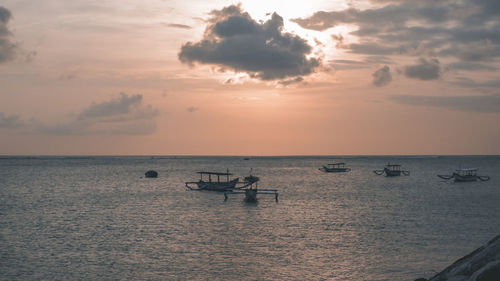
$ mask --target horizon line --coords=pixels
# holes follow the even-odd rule
[[[277,155],[252,155],[242,154],[238,155],[204,154],[196,155],[198,154],[167,154],[163,155],[159,154],[118,154],[114,155],[112,154],[108,155],[104,154],[34,154],[31,155],[27,154],[0,154],[0,157],[442,157],[465,156],[469,157],[480,156],[500,156],[500,154],[341,154],[337,155],[331,154],[299,154]]]

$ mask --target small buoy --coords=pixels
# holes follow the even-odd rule
[[[145,175],[146,178],[157,178],[158,174],[157,172],[153,170],[150,170],[146,172]]]

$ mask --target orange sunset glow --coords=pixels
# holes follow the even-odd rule
[[[496,1],[346,1],[184,1],[44,1],[0,0],[0,155],[419,155],[442,154],[500,154],[500,61],[498,5]]]

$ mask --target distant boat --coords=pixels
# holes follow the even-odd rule
[[[345,163],[342,162],[338,163],[326,164],[328,165],[318,169],[320,170],[327,173],[334,172],[347,172],[351,171],[351,169],[347,167],[345,167]]]
[[[153,170],[150,170],[146,172],[145,175],[146,178],[156,178],[158,177],[158,173],[157,172]]]
[[[383,170],[374,170],[373,172],[378,175],[381,175],[385,173],[386,176],[389,177],[399,176],[403,175],[407,176],[411,173],[408,171],[406,171],[401,169],[401,165],[397,164],[390,164],[390,163],[386,165]]]
[[[250,160],[250,158],[249,157],[245,157],[245,158],[242,159],[244,160]]]
[[[259,178],[250,174],[249,176],[245,177],[244,181],[240,182],[238,178],[229,179],[233,174],[229,173],[229,169],[227,172],[221,172],[201,171],[197,172],[200,176],[200,180],[196,182],[185,182],[186,187],[190,190],[199,190],[220,191],[220,192],[236,190],[243,189],[259,181]],[[224,181],[224,177],[226,178]]]
[[[239,178],[230,179],[229,177],[233,175],[229,171],[225,172],[198,171],[197,174],[200,174],[200,180],[196,182],[186,182],[186,187],[191,190],[199,190],[220,191],[222,192],[236,188],[236,184],[239,182]],[[224,182],[224,178],[221,182],[221,176],[226,177],[226,179]],[[197,187],[191,187],[194,183]],[[213,177],[217,177],[216,181]],[[206,177],[208,177],[208,182],[206,178]]]
[[[481,176],[477,175],[477,168],[462,168],[456,170],[451,174],[453,175],[436,175],[439,177],[446,180],[453,179],[457,182],[468,182],[480,180],[481,181],[487,181],[491,178],[488,176]]]

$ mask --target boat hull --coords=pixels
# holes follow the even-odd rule
[[[401,175],[401,170],[391,170],[387,168],[384,168],[384,173],[385,171],[386,176],[390,177],[399,176]]]
[[[230,190],[235,188],[237,183],[239,179],[237,178],[228,182],[208,182],[200,181],[196,183],[197,185],[200,190],[219,191],[223,192],[224,191]]]
[[[472,175],[464,176],[457,173],[453,173],[454,180],[457,182],[468,182],[477,181],[478,179],[479,178],[475,175]]]
[[[348,168],[332,168],[322,167],[324,168],[320,168],[320,170],[327,173],[338,172],[348,172],[352,169]]]
[[[257,189],[249,189],[245,190],[245,197],[244,201],[248,203],[253,203],[257,202]]]

